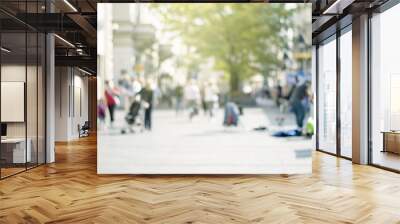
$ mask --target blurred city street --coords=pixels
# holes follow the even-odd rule
[[[315,124],[313,115],[314,95],[311,79],[311,48],[309,7],[301,5],[263,4],[244,5],[236,4],[104,4],[99,9],[99,34],[98,45],[103,47],[98,50],[99,71],[97,87],[98,93],[98,174],[294,174],[311,172],[311,147]]]
[[[116,122],[114,129],[105,131],[99,133],[98,144],[100,144],[98,156],[99,164],[98,169],[100,173],[109,174],[189,174],[256,174],[307,173],[311,172],[311,141],[303,137],[281,138],[272,137],[269,131],[256,131],[252,129],[261,126],[266,126],[270,131],[278,128],[276,123],[267,118],[276,116],[280,113],[275,110],[264,110],[260,108],[246,108],[242,117],[239,127],[222,127],[222,110],[217,112],[215,117],[211,119],[201,113],[190,122],[187,113],[176,114],[174,110],[155,110],[153,120],[154,124],[151,132],[137,132],[133,134],[129,133],[121,136],[120,131],[123,126],[123,122]],[[294,127],[290,124],[293,119],[293,115],[286,115],[287,121],[285,126],[280,129]],[[116,121],[122,121],[123,113],[119,112]],[[265,111],[269,111],[267,115]]]

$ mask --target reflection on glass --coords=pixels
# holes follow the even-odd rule
[[[319,85],[318,89],[319,93],[318,97],[319,121],[319,149],[332,153],[336,153],[336,43],[335,39],[319,47]]]

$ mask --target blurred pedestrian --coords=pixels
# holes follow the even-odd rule
[[[205,97],[205,93],[207,86],[207,84],[204,85],[202,85],[200,89],[200,90],[201,106],[205,115],[207,115],[208,108],[207,105],[208,107]]]
[[[97,108],[99,122],[100,130],[103,129],[104,123],[105,125],[106,113],[106,106],[103,98],[99,100]]]
[[[307,104],[303,103],[305,99],[307,101],[308,94],[307,96],[308,82],[298,82],[298,83],[294,88],[293,92],[290,97],[289,102],[290,108],[291,106],[291,110],[294,114],[296,119],[297,130],[301,132],[303,128],[305,116],[307,112]]]
[[[154,92],[151,85],[150,81],[147,81],[145,87],[143,88],[142,89],[140,93],[142,101],[144,102],[145,111],[144,118],[144,123],[145,129],[150,130],[151,130],[152,126],[152,116],[153,98]]]
[[[179,84],[175,87],[175,94],[174,92],[175,98],[175,104],[176,104],[175,106],[176,114],[179,114],[182,109],[182,104],[184,92],[183,94],[183,86]]]
[[[280,107],[282,98],[283,98],[283,89],[281,84],[279,83],[276,87],[276,103],[277,107]]]
[[[114,114],[118,99],[117,98],[117,93],[112,87],[110,81],[106,80],[108,81],[105,81],[105,97],[107,106],[109,111],[110,117],[110,127],[113,127],[114,121]]]
[[[288,87],[289,89],[285,97],[286,100],[290,101],[290,99],[292,95],[294,92],[294,91],[299,84],[300,86],[300,82],[298,77],[296,75],[294,79],[295,80],[294,83],[289,85]]]
[[[217,106],[219,99],[219,95],[218,97],[219,92],[218,87],[212,83],[210,82],[206,84],[204,90],[204,99],[205,103],[206,111],[210,117],[213,117],[214,115],[214,108],[217,107]]]
[[[133,94],[132,79],[131,77],[126,70],[121,70],[121,73],[117,82],[119,90],[119,98],[120,102],[118,106],[122,107],[121,108],[126,110],[129,106],[130,99]]]
[[[190,81],[188,86],[185,89],[185,99],[190,112],[189,114],[189,118],[191,119],[198,114],[198,106],[201,99],[199,87],[197,85],[193,79],[192,81]]]

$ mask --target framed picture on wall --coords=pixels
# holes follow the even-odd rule
[[[24,106],[25,98],[25,82],[14,81],[16,82],[1,82],[1,122],[24,122],[24,114],[25,110]]]

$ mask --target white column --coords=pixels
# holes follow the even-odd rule
[[[55,70],[56,75],[55,80],[55,128],[56,126],[55,134],[55,141],[69,141],[70,139],[71,126],[72,120],[71,121],[72,112],[71,107],[72,103],[71,90],[72,85],[71,78],[71,69],[73,68],[63,66],[65,67],[57,67]]]
[[[46,163],[51,163],[55,161],[55,147],[54,143],[55,129],[55,51],[54,34],[47,34],[46,39],[46,61],[47,65],[46,70]]]
[[[368,15],[362,15],[361,16],[353,20],[352,29],[352,65],[353,63],[352,70],[353,75],[352,84],[352,92],[353,96],[352,105],[352,159],[354,163],[361,164],[368,164]]]

